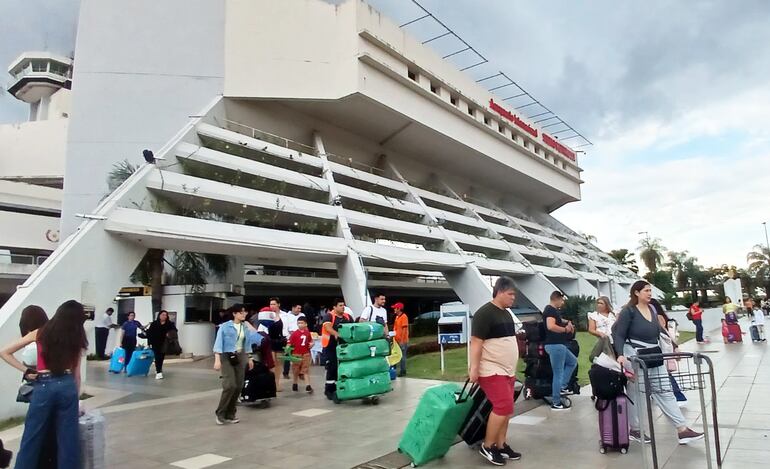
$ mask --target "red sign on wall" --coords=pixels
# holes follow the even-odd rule
[[[538,137],[538,130],[529,125],[525,122],[520,119],[520,118],[498,104],[492,99],[490,99],[489,103],[490,109],[496,112],[503,117],[512,122],[526,132],[534,137]]]
[[[563,144],[559,143],[556,139],[552,137],[547,134],[543,133],[542,138],[544,143],[554,149],[559,153],[572,161],[576,161],[576,154]]]

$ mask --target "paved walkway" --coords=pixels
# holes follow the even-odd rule
[[[424,389],[436,382],[416,379],[397,380],[393,392],[383,397],[379,406],[364,405],[359,401],[335,405],[326,400],[320,391],[310,397],[304,393],[282,392],[269,409],[243,408],[239,410],[240,424],[221,427],[214,425],[213,411],[218,399],[219,387],[217,375],[211,369],[211,360],[169,365],[164,381],[140,377],[130,378],[108,374],[104,363],[90,363],[88,392],[96,396],[85,402],[88,408],[99,407],[107,418],[107,460],[109,469],[136,468],[289,468],[309,465],[346,469],[380,458],[372,467],[393,468],[404,466],[404,458],[392,453]],[[715,363],[721,435],[726,468],[766,468],[770,461],[770,357],[767,344],[749,343],[724,345],[720,342],[707,345],[687,344],[686,349],[708,352]],[[523,468],[614,468],[631,469],[643,467],[639,445],[634,444],[627,455],[598,453],[598,430],[596,413],[588,396],[576,396],[572,410],[554,413],[543,406],[516,416],[511,425],[511,443],[525,455],[522,460],[508,465]],[[704,443],[678,447],[671,427],[658,413],[656,422],[661,467],[681,469],[706,467]],[[461,443],[454,446],[446,457],[427,466],[451,468],[489,467],[475,451]],[[697,429],[700,415],[696,393],[690,392],[685,415]],[[18,448],[18,428],[5,431],[0,436],[13,451]],[[321,368],[312,367],[314,388],[322,390]],[[518,410],[529,407],[522,402]]]

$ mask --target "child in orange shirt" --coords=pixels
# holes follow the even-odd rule
[[[305,389],[307,393],[314,393],[310,383],[310,378],[309,374],[310,368],[310,352],[313,342],[311,333],[307,327],[307,321],[304,316],[300,316],[297,321],[298,329],[292,333],[289,339],[289,345],[293,346],[292,355],[302,358],[300,361],[292,362],[293,381],[292,390],[298,392],[298,384],[299,376],[303,375],[304,381],[306,386]]]

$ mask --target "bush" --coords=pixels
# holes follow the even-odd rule
[[[437,340],[421,342],[414,345],[409,345],[407,352],[407,357],[419,355],[429,353],[440,352],[440,345]],[[463,344],[446,344],[444,347],[444,351],[459,348],[463,348],[467,345]]]
[[[588,327],[587,313],[594,310],[596,299],[590,296],[580,295],[567,297],[562,312],[563,318],[571,321],[579,331],[587,331]]]
[[[410,335],[414,337],[426,336],[431,335],[436,335],[438,326],[438,318],[426,318],[422,319],[418,318],[413,323],[410,328]]]

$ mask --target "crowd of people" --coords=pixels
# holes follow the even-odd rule
[[[509,310],[515,300],[514,281],[507,277],[499,277],[494,286],[492,300],[477,310],[473,317],[471,329],[469,379],[479,385],[493,406],[487,422],[486,435],[478,451],[488,461],[496,465],[504,465],[507,460],[519,460],[522,454],[513,450],[507,441],[508,424],[513,413],[515,373],[518,360],[515,325]],[[642,280],[632,285],[629,302],[616,314],[609,299],[603,296],[597,300],[596,310],[588,314],[588,330],[598,340],[592,356],[604,353],[615,358],[621,369],[630,369],[629,358],[657,350],[663,336],[668,337],[668,343],[675,347],[676,333],[668,327],[671,322],[658,302],[652,296],[651,284]],[[544,326],[546,331],[545,346],[553,370],[551,408],[555,411],[563,410],[562,397],[572,393],[566,388],[577,363],[577,357],[565,345],[574,337],[575,325],[563,317],[564,295],[559,291],[554,291],[543,313]],[[679,390],[664,363],[649,367],[648,374],[653,390],[653,400],[676,429],[679,444],[686,444],[702,439],[704,435],[688,427],[678,403],[679,397],[686,399]],[[630,438],[635,441],[649,443],[649,437],[642,434],[637,412],[630,402]],[[631,402],[639,402],[637,386],[631,383],[626,390]]]
[[[28,306],[22,312],[19,325],[21,337],[1,350],[0,358],[20,371],[24,381],[35,385],[20,388],[18,401],[30,403],[16,467],[79,467],[78,418],[80,414],[80,362],[89,345],[84,328],[85,314],[82,304],[71,300],[61,304],[50,320],[42,307]],[[330,308],[317,311],[297,303],[284,312],[279,298],[274,297],[260,311],[238,304],[219,312],[214,343],[214,368],[222,377],[222,392],[215,413],[216,425],[239,423],[236,412],[247,369],[253,369],[257,362],[275,372],[275,385],[280,393],[280,378],[291,379],[292,391],[299,392],[301,382],[306,393],[314,393],[310,380],[312,352],[319,340],[326,371],[324,393],[331,400],[335,396],[338,363],[336,353],[340,325],[357,321],[343,299],[335,299]],[[515,322],[509,310],[516,298],[513,279],[501,276],[494,285],[492,300],[477,310],[471,324],[469,380],[481,386],[492,406],[480,452],[485,459],[497,465],[522,457],[507,443],[507,429],[513,410],[515,376],[518,360]],[[661,306],[653,297],[650,283],[640,280],[632,286],[629,302],[616,313],[609,299],[603,296],[596,301],[596,310],[588,314],[588,331],[598,339],[592,357],[602,353],[610,354],[627,370],[629,358],[658,348],[664,334],[676,348],[677,331]],[[163,363],[170,346],[176,339],[176,328],[165,309],[146,327],[137,321],[133,313],[119,326],[112,321],[114,311],[110,307],[95,328],[96,356],[105,357],[106,337],[111,329],[119,329],[117,344],[125,350],[128,365],[140,335],[146,337],[155,354],[156,378],[163,379]],[[565,344],[574,336],[575,325],[563,317],[564,295],[556,290],[542,313],[546,331],[545,347],[553,372],[551,409],[562,410],[561,397],[570,393],[565,388],[578,360]],[[653,400],[676,429],[679,444],[685,444],[703,438],[703,434],[688,427],[678,402],[686,400],[669,371],[663,364],[649,367]],[[376,294],[357,319],[381,323],[388,338],[395,341],[402,352],[399,375],[406,376],[406,355],[409,339],[409,326],[402,302],[392,304],[393,320],[389,321],[385,295]],[[649,443],[649,438],[643,434],[633,404],[639,400],[637,386],[627,386],[630,399],[630,439]],[[763,326],[765,312],[747,297],[742,304],[755,325]],[[698,343],[704,342],[700,304],[694,302],[687,315],[695,324]],[[739,311],[728,298],[723,311],[726,317]],[[660,384],[669,381],[671,388]]]
[[[320,341],[320,362],[325,368],[324,396],[334,401],[338,369],[337,349],[340,325],[357,321],[343,300],[338,298],[333,301],[330,308],[322,308],[317,313],[306,304],[294,303],[288,311],[281,309],[281,302],[278,297],[269,298],[269,305],[258,310],[239,304],[219,312],[216,336],[213,349],[215,358],[214,369],[220,373],[222,378],[222,393],[219,405],[215,412],[215,422],[219,425],[239,423],[236,414],[236,404],[245,380],[246,369],[254,369],[255,360],[274,373],[277,392],[283,392],[280,378],[292,380],[292,392],[299,392],[300,380],[306,393],[314,393],[310,380],[312,356],[316,343]],[[357,320],[376,322],[383,325],[385,336],[397,343],[402,353],[399,375],[406,376],[406,354],[409,338],[408,320],[401,302],[393,303],[394,319],[391,324],[386,306],[386,295],[377,293],[372,297],[372,304],[362,311]]]

